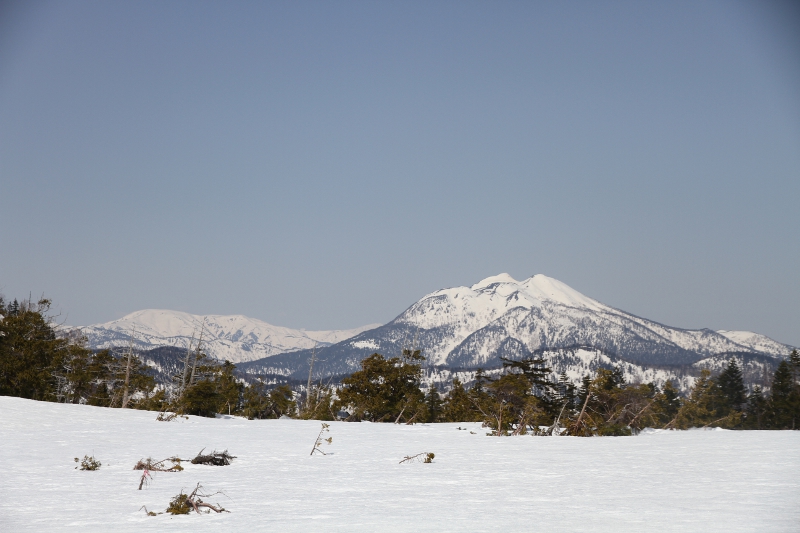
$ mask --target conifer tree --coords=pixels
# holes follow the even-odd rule
[[[481,414],[476,409],[470,397],[470,393],[464,387],[460,379],[454,378],[451,390],[446,396],[444,401],[442,419],[447,422],[472,422],[481,420]]]
[[[800,391],[793,378],[790,363],[783,359],[778,366],[773,378],[769,406],[769,425],[774,429],[798,429],[800,425]]]
[[[727,402],[722,394],[717,380],[711,378],[709,370],[703,369],[688,397],[681,407],[676,420],[675,427],[683,429],[694,427],[704,427],[708,426],[723,427],[734,427],[740,423],[741,419],[740,413],[730,410],[727,406]]]
[[[666,425],[673,421],[680,410],[681,404],[680,392],[676,389],[671,380],[667,380],[664,385],[663,389],[656,397],[654,411],[661,425]]]
[[[727,367],[717,378],[717,382],[726,408],[741,411],[746,399],[746,390],[744,384],[742,373],[737,363],[735,358],[731,358]]]
[[[424,413],[424,396],[420,388],[421,370],[420,362],[424,359],[418,351],[403,350],[403,356],[385,359],[382,355],[375,353],[361,361],[361,370],[342,380],[342,387],[338,393],[339,398],[334,409],[347,409],[354,420],[368,420],[376,422],[391,422],[403,420],[407,422],[419,421],[419,415]]]
[[[431,384],[427,393],[425,396],[426,418],[425,422],[432,423],[439,422],[442,417],[442,410],[443,402],[439,392],[435,384]]]
[[[761,387],[756,385],[748,398],[745,413],[746,417],[745,421],[747,429],[755,429],[760,430],[765,428],[765,417],[768,407],[768,401],[764,396]]]

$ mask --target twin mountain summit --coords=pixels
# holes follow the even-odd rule
[[[392,357],[413,346],[426,357],[426,370],[431,381],[449,382],[456,375],[467,377],[477,368],[489,369],[501,367],[501,357],[516,359],[532,355],[543,356],[551,369],[575,382],[598,368],[620,367],[629,381],[653,382],[659,385],[670,379],[685,390],[702,368],[721,370],[730,358],[737,357],[748,384],[760,384],[794,348],[756,333],[744,331],[689,330],[671,327],[612,308],[584,295],[555,279],[539,274],[519,282],[506,273],[484,279],[474,285],[442,289],[426,295],[386,325],[373,324],[349,330],[309,331],[280,327],[243,316],[197,315],[165,310],[142,310],[113,321],[81,328],[92,350],[128,346],[132,340],[145,363],[164,375],[192,343],[196,348],[202,329],[202,350],[215,359],[232,361],[241,372],[300,380],[306,379],[313,350],[315,379],[349,374],[359,369],[361,360],[375,352]]]

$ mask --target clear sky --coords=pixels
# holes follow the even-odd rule
[[[243,314],[292,328],[327,329],[389,321],[426,293],[507,271],[519,280],[541,272],[607,304],[675,327],[752,330],[800,346],[800,9],[790,2],[635,2],[216,2],[114,1],[2,2],[0,15],[0,290],[6,297],[49,296],[69,324],[105,322],[142,308],[167,308],[201,314]]]

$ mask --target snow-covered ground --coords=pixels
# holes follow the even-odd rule
[[[331,423],[332,445],[323,448],[329,455],[308,456],[321,424],[316,421],[189,418],[181,421],[157,422],[155,413],[37,402],[0,396],[0,446],[3,452],[3,473],[0,483],[0,532],[47,531],[117,532],[128,531],[527,531],[720,531],[797,532],[800,528],[800,432],[744,432],[724,431],[652,432],[635,437],[606,438],[534,437],[487,437],[478,424],[401,425],[358,423]],[[225,450],[238,457],[231,466],[217,467],[186,464],[183,473],[156,473],[151,486],[137,491],[140,472],[131,469],[139,458],[192,457],[203,448]],[[147,517],[140,507],[163,512],[171,497],[183,490],[189,491],[197,484],[226,494],[207,499],[231,510],[226,514]],[[103,465],[95,472],[76,470],[73,458],[94,455]],[[434,463],[397,464],[405,455],[434,451]]]

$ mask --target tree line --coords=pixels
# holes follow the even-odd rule
[[[287,385],[268,384],[261,379],[249,384],[237,376],[233,363],[213,361],[199,350],[187,355],[183,371],[175,376],[172,387],[157,386],[152,372],[131,352],[127,354],[88,350],[78,339],[60,336],[47,316],[51,301],[5,303],[0,297],[0,394],[39,400],[164,411],[213,417],[216,413],[233,414],[258,419],[286,416],[308,419],[407,423],[482,422],[492,435],[548,434],[591,435],[632,435],[646,427],[659,428],[721,427],[735,429],[800,429],[800,355],[795,351],[778,365],[768,393],[756,386],[748,395],[736,358],[716,377],[704,369],[685,398],[669,381],[660,388],[652,384],[626,383],[621,369],[600,369],[574,386],[565,374],[555,377],[543,358],[502,359],[502,370],[491,375],[479,369],[469,387],[456,378],[445,395],[435,385],[423,386],[423,357],[418,350],[403,350],[400,356],[387,358],[376,353],[361,361],[361,368],[335,386],[317,384],[300,394]]]

